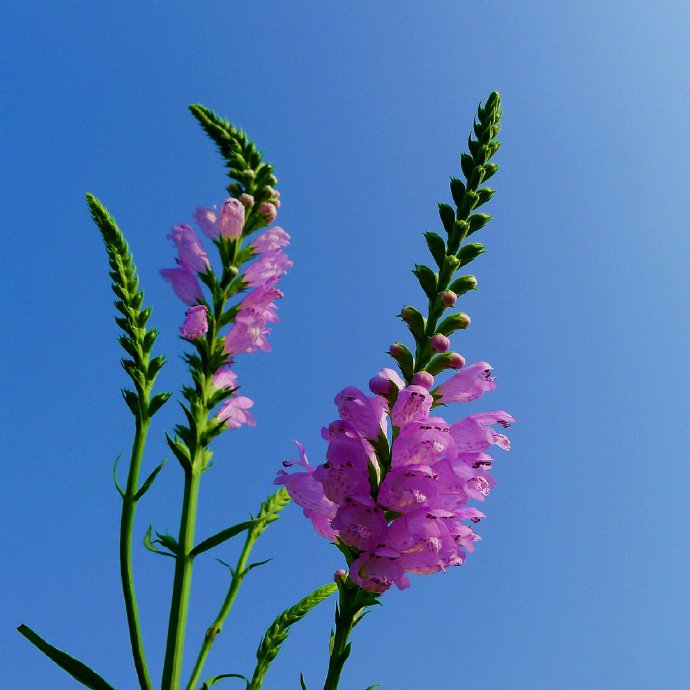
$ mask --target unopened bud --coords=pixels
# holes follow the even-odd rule
[[[250,208],[254,205],[254,198],[251,194],[243,193],[240,197],[240,201],[245,207]]]
[[[413,381],[413,385],[420,386],[428,390],[432,388],[434,383],[434,379],[433,375],[426,371],[421,371],[414,374]]]
[[[263,217],[267,224],[271,224],[275,219],[277,215],[277,211],[276,206],[272,203],[261,203],[258,208],[258,213]]]
[[[339,580],[344,580],[347,575],[347,571],[343,569],[337,569],[334,574],[334,581],[336,582]]]
[[[462,355],[458,353],[449,353],[449,358],[448,365],[449,363],[449,368],[456,369],[456,370],[461,368],[465,365],[466,361]]]
[[[253,179],[254,178],[256,174],[254,170],[250,169],[247,169],[242,171],[243,178],[244,177]]]
[[[448,351],[450,347],[450,339],[444,335],[436,333],[431,339],[430,344],[432,349],[436,352],[442,353]]]
[[[458,298],[457,294],[450,290],[444,290],[440,295],[441,302],[444,306],[449,307],[454,305]]]
[[[371,378],[369,381],[369,390],[376,395],[380,395],[387,396],[393,389],[393,385],[390,380],[379,375]]]
[[[394,357],[398,357],[403,355],[406,351],[406,349],[402,344],[395,343],[390,346],[389,351],[390,355]]]
[[[240,200],[233,198],[229,198],[223,202],[219,218],[220,235],[228,239],[237,239],[242,236],[245,217],[245,210]]]

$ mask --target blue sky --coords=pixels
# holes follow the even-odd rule
[[[0,35],[5,49],[2,167],[7,337],[3,339],[5,411],[2,495],[3,545],[0,688],[77,687],[13,630],[22,621],[91,665],[119,689],[134,687],[117,571],[118,497],[111,484],[112,461],[130,442],[130,417],[118,394],[123,384],[103,248],[83,201],[87,190],[104,200],[130,241],[168,363],[159,379],[162,388],[178,391],[184,371],[177,331],[183,311],[157,273],[174,255],[164,236],[175,222],[188,222],[195,206],[220,202],[225,182],[221,160],[185,108],[189,102],[203,102],[249,132],[276,168],[283,200],[279,222],[294,238],[272,353],[246,356],[237,365],[245,393],[254,399],[257,427],[223,435],[216,447],[216,465],[203,484],[198,534],[210,534],[255,512],[297,437],[317,463],[325,449],[318,430],[336,416],[332,398],[345,385],[363,386],[384,365],[389,343],[406,335],[395,315],[404,304],[423,304],[410,268],[427,257],[421,232],[440,228],[435,203],[448,200],[447,177],[456,175],[476,104],[496,88],[503,96],[504,121],[492,221],[481,239],[490,251],[474,264],[481,290],[464,300],[473,322],[457,346],[469,360],[486,359],[494,365],[500,387],[476,409],[507,409],[517,417],[511,455],[500,458],[478,549],[460,569],[414,580],[411,590],[390,593],[356,632],[342,690],[362,690],[376,681],[393,690],[618,689],[686,687],[690,684],[687,419],[690,174],[687,127],[690,8],[679,2],[360,2],[321,2],[85,3],[13,2],[0,9]],[[292,506],[261,540],[255,554],[274,561],[251,576],[208,662],[208,673],[251,673],[254,650],[266,626],[284,607],[329,580],[340,559]],[[267,677],[265,688],[297,688],[300,670],[312,689],[323,682],[333,602],[328,602],[296,627]],[[160,671],[171,576],[170,562],[136,547],[136,564],[147,650],[154,676]],[[228,573],[210,557],[195,570],[188,657],[190,661],[224,594]],[[137,540],[151,521],[157,529],[176,530],[182,473],[171,461],[138,511]],[[162,432],[180,420],[174,404],[157,416],[145,463],[151,469],[166,455]],[[234,558],[232,544],[219,557]]]

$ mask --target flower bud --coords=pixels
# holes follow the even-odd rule
[[[414,374],[413,381],[412,380],[413,385],[419,386],[429,390],[433,387],[434,381],[433,375],[426,371],[421,371]]]
[[[219,223],[221,236],[230,239],[237,239],[241,237],[243,229],[245,217],[245,210],[240,199],[230,198],[223,202],[220,214]]]
[[[450,347],[451,343],[449,338],[442,334],[438,333],[431,337],[430,345],[432,349],[436,352],[442,353],[448,351]]]
[[[396,342],[389,347],[389,354],[397,361],[404,376],[407,378],[412,376],[413,356],[410,350],[401,343]]]
[[[208,324],[206,307],[202,305],[190,307],[185,313],[186,318],[182,326],[179,330],[183,337],[188,340],[195,340],[204,336],[208,331]]]
[[[454,305],[458,298],[457,294],[450,290],[444,290],[440,295],[441,302],[444,306],[449,307]]]
[[[251,208],[254,204],[254,198],[251,194],[243,193],[240,197],[241,204],[242,203],[245,207],[246,208]]]
[[[470,317],[464,313],[457,313],[449,316],[440,323],[437,330],[444,335],[449,335],[458,330],[465,329],[470,325],[471,321]]]
[[[250,169],[247,169],[242,171],[242,176],[251,179],[255,178],[256,174],[254,170]]]
[[[343,569],[337,569],[334,573],[334,581],[337,582],[340,580],[344,580],[345,579],[347,575],[347,571]]]
[[[276,219],[277,215],[277,211],[276,206],[272,203],[265,202],[259,205],[258,209],[258,213],[265,219],[266,224],[270,224]]]
[[[465,363],[465,360],[463,356],[454,352],[446,352],[435,356],[425,368],[430,373],[434,375],[438,374],[448,369],[459,369],[463,367]]]

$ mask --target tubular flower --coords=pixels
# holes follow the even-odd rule
[[[285,485],[292,498],[302,507],[319,534],[340,545],[349,556],[351,580],[371,592],[383,593],[393,585],[403,589],[410,585],[406,574],[429,574],[462,564],[480,539],[470,526],[486,516],[468,503],[485,500],[496,483],[489,473],[494,461],[487,451],[495,445],[509,451],[508,438],[491,428],[496,425],[506,428],[515,420],[504,411],[473,414],[452,425],[441,416],[430,416],[435,399],[423,385],[406,385],[393,370],[383,370],[370,381],[373,398],[354,387],[347,387],[334,398],[340,417],[321,432],[327,442],[326,461],[314,469],[307,463],[303,448],[300,444],[301,462],[287,461],[284,466],[299,464],[307,471],[290,474],[282,469],[275,483]],[[442,402],[469,401],[496,387],[494,378],[486,375],[491,369],[487,363],[479,361],[434,390],[439,405],[439,391],[445,391]],[[418,375],[417,382],[433,385],[430,376]],[[386,441],[392,435],[392,444]]]

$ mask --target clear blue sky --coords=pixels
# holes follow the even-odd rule
[[[180,388],[180,306],[157,274],[173,255],[165,236],[172,224],[188,220],[195,205],[220,201],[226,181],[220,158],[186,110],[188,102],[204,102],[249,132],[276,168],[284,201],[279,221],[291,234],[294,269],[287,278],[271,354],[246,355],[238,366],[244,393],[254,399],[258,427],[224,435],[217,445],[216,466],[203,482],[199,534],[210,534],[254,512],[298,437],[317,463],[325,448],[318,431],[334,417],[333,395],[346,385],[363,386],[388,361],[384,350],[405,332],[394,315],[405,303],[422,304],[410,267],[427,257],[421,232],[439,227],[435,203],[448,199],[447,179],[456,173],[476,104],[494,88],[502,92],[505,115],[492,221],[482,239],[491,251],[474,264],[481,288],[464,302],[474,322],[459,347],[470,360],[486,359],[495,366],[500,388],[477,409],[507,409],[516,416],[512,454],[500,460],[478,551],[449,574],[414,578],[411,590],[390,593],[357,631],[342,690],[360,690],[378,681],[388,690],[544,690],[690,688],[690,600],[688,424],[690,148],[686,123],[690,109],[690,7],[680,0],[582,2],[348,2],[61,3],[22,1],[2,3],[0,31],[4,53],[1,147],[4,323],[3,354],[2,607],[0,688],[72,689],[77,685],[13,631],[21,621],[89,663],[120,690],[134,688],[117,572],[118,499],[110,480],[113,459],[129,445],[130,417],[118,394],[125,377],[119,369],[104,249],[84,203],[84,192],[97,194],[118,219],[134,251],[168,365],[158,379],[164,388]],[[295,506],[260,541],[256,556],[275,559],[246,581],[235,615],[213,648],[208,673],[251,672],[254,650],[267,624],[282,608],[331,578],[340,554],[316,536]],[[334,603],[329,601],[294,629],[264,687],[297,689],[299,670],[313,689],[323,680]],[[136,547],[136,562],[146,644],[154,676],[160,672],[172,563]],[[195,650],[223,595],[228,572],[209,557],[195,570],[189,649]],[[148,526],[176,530],[182,473],[171,461],[138,512],[137,540]],[[151,468],[166,456],[162,433],[180,418],[170,404],[153,430],[145,467]]]

